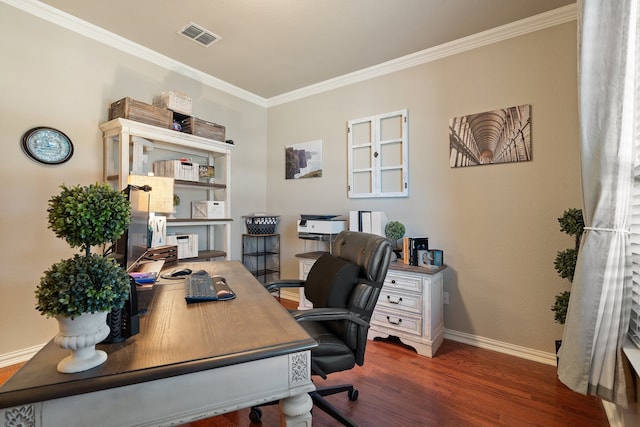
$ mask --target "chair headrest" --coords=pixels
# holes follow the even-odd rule
[[[360,268],[359,276],[371,282],[378,283],[382,283],[386,275],[392,250],[391,243],[384,237],[372,234],[352,231],[343,231],[338,234],[332,246],[332,254],[336,256],[359,266]]]

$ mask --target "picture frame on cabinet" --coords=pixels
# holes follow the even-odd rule
[[[417,253],[417,266],[429,268],[434,267],[433,262],[433,258],[430,253],[432,251],[426,250],[418,250]]]

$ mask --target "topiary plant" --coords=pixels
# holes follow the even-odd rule
[[[404,225],[398,221],[391,221],[386,224],[385,230],[385,236],[395,244],[396,244],[398,239],[402,238],[404,235],[406,230]]]
[[[554,263],[555,269],[561,278],[566,278],[572,283],[573,281],[580,243],[584,228],[584,221],[581,209],[572,208],[565,211],[562,217],[558,218],[561,231],[575,238],[575,244],[574,248],[570,248],[562,251],[558,251]],[[555,302],[551,308],[554,313],[554,318],[557,323],[561,324],[565,323],[567,311],[570,295],[570,291],[564,291],[556,295]]]
[[[49,200],[48,214],[49,228],[53,230],[57,237],[63,238],[72,248],[80,248],[84,253],[54,264],[45,273],[36,289],[37,310],[48,317],[61,316],[73,318],[87,312],[93,313],[122,308],[129,294],[129,275],[114,259],[90,253],[92,246],[103,245],[119,238],[126,230],[131,218],[130,203],[124,194],[106,185],[95,184],[85,187],[71,187],[61,186],[62,192]]]

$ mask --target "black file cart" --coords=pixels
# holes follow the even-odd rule
[[[264,283],[280,279],[280,234],[243,234],[242,254],[244,266],[261,282]]]

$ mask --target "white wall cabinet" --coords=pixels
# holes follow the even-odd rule
[[[391,263],[373,314],[368,334],[368,338],[395,336],[400,338],[402,342],[415,348],[418,354],[433,357],[442,343],[444,334],[443,311],[443,271],[446,267],[431,271],[421,267],[417,267],[396,262]],[[300,279],[306,279],[309,271],[322,252],[298,254]],[[305,298],[304,289],[300,287],[298,309],[305,309],[312,308],[313,304]]]
[[[104,181],[110,183],[114,188],[123,189],[127,186],[127,178],[129,174],[146,175],[153,170],[154,161],[187,158],[198,164],[215,166],[215,178],[213,183],[175,180],[175,193],[180,197],[181,203],[176,209],[175,218],[167,218],[167,234],[198,234],[198,259],[209,259],[223,257],[230,260],[231,236],[230,192],[231,188],[231,156],[234,145],[125,119],[118,118],[99,125],[103,133],[104,155]],[[191,218],[191,202],[207,200],[224,201],[224,218],[208,219]]]
[[[409,192],[408,151],[408,110],[397,111],[348,121],[348,198],[399,197],[407,197]]]

